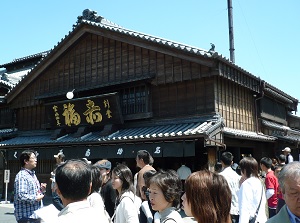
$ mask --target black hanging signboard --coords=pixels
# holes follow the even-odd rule
[[[107,124],[122,124],[123,120],[120,106],[119,101],[119,97],[117,93],[113,93],[109,94],[99,95],[96,96],[56,102],[47,104],[46,106],[46,110],[48,121],[51,125],[52,128],[72,127],[81,126],[103,126]]]

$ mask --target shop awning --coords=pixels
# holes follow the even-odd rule
[[[117,130],[111,134],[103,136],[103,132],[99,131],[94,132],[90,132],[80,137],[75,137],[75,134],[68,134],[56,139],[51,139],[52,131],[20,132],[18,136],[14,138],[0,142],[0,148],[9,151],[9,158],[13,160],[16,156],[15,151],[19,152],[27,148],[32,148],[40,153],[40,157],[47,157],[52,156],[62,149],[71,157],[75,154],[80,155],[80,157],[99,158],[97,157],[124,158],[135,157],[136,151],[140,149],[146,149],[154,156],[174,157],[193,156],[195,152],[194,140],[200,138],[211,139],[217,134],[221,132],[223,125],[222,119],[218,116],[206,116],[204,117],[181,120],[166,120],[162,122],[150,123],[145,122],[143,126],[140,123],[139,127],[133,126]]]
[[[65,155],[67,159],[77,158],[81,158],[85,157],[89,159],[116,158],[135,158],[138,150],[146,150],[154,157],[187,157],[195,155],[195,141],[182,141],[178,142],[164,142],[146,143],[124,144],[109,145],[89,146],[80,146],[52,147],[45,148],[37,147],[32,149],[38,153],[38,159],[53,159],[53,155],[58,153],[62,151]],[[20,149],[11,148],[7,150],[8,156],[8,160],[17,160],[20,154],[26,148]]]
[[[16,146],[43,146],[67,144],[70,145],[84,143],[85,145],[89,144],[107,144],[111,142],[114,143],[128,143],[141,141],[143,142],[157,140],[167,140],[167,141],[175,139],[181,140],[206,136],[216,132],[219,128],[221,130],[223,123],[221,119],[217,117],[204,118],[199,118],[188,120],[170,120],[158,123],[149,123],[142,125],[142,122],[139,126],[123,128],[116,131],[111,134],[104,136],[101,131],[90,132],[80,137],[75,137],[76,134],[67,134],[56,139],[51,139],[51,135],[53,132],[48,130],[38,131],[19,132],[17,137],[6,140],[0,142],[0,149]]]

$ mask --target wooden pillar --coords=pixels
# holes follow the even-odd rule
[[[209,170],[214,172],[215,170],[215,166],[217,158],[216,156],[217,154],[217,147],[207,147],[208,161],[208,168]]]

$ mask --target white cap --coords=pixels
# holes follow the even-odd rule
[[[63,152],[59,152],[58,154],[54,155],[54,158],[65,158],[65,154],[64,156]]]
[[[92,162],[90,161],[86,158],[82,158],[82,160],[86,162],[86,163],[90,165]]]
[[[281,151],[285,152],[291,152],[291,149],[289,147],[284,147],[286,148]]]

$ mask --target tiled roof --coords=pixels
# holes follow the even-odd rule
[[[21,81],[24,76],[25,76],[32,70],[33,66],[23,69],[19,69],[11,71],[1,70],[0,73],[1,76],[4,75],[7,77],[5,78],[7,79],[3,80],[1,78],[0,83],[5,85],[11,88],[13,88],[17,83]]]
[[[0,129],[0,135],[11,133],[17,131],[17,129],[9,128],[7,129]]]
[[[293,135],[285,135],[275,134],[273,135],[280,139],[285,141],[293,143],[296,142],[298,142],[299,144],[300,140],[300,134],[299,136]]]
[[[14,87],[13,86],[10,82],[4,80],[0,80],[0,84],[5,85],[10,88]]]
[[[43,52],[42,52],[31,55],[20,58],[17,58],[10,62],[5,64],[0,65],[0,69],[2,67],[5,67],[12,64],[20,62],[34,58],[38,58],[40,57],[42,58],[46,56],[50,51],[45,51]]]
[[[111,140],[115,141],[120,140],[145,139],[164,138],[170,138],[178,136],[184,136],[201,135],[206,134],[210,129],[214,127],[214,121],[206,121],[204,122],[199,122],[187,123],[177,124],[159,125],[148,127],[141,127],[131,128],[120,130],[110,135],[98,140],[103,141]]]
[[[14,138],[0,142],[0,146],[29,145],[50,144],[73,143],[92,142],[105,143],[110,141],[115,143],[127,141],[129,142],[134,140],[145,141],[149,140],[158,139],[169,140],[173,138],[192,136],[190,137],[196,136],[200,137],[208,134],[216,128],[221,126],[222,121],[219,119],[208,119],[204,121],[201,119],[197,121],[177,123],[172,124],[170,123],[166,123],[158,125],[149,125],[141,127],[136,127],[121,129],[107,136],[101,136],[101,131],[95,132],[91,132],[81,137],[74,137],[74,134],[70,134],[66,135],[54,140],[51,139],[51,133],[53,132],[47,131],[41,132],[41,134],[36,134],[31,132],[28,134],[21,134]]]
[[[126,29],[119,26],[112,25],[108,23],[102,23],[92,22],[88,20],[82,20],[79,24],[83,23],[88,24],[92,26],[95,26],[110,30],[112,31],[121,33],[125,35],[131,36],[145,40],[150,42],[154,42],[159,44],[168,46],[181,50],[195,54],[204,56],[209,57],[210,57],[214,54],[206,50],[191,46],[183,44],[169,40],[139,32],[131,30]]]
[[[11,88],[14,86],[7,80],[5,80],[7,79],[2,77],[4,76],[6,77],[7,76],[6,73],[6,69],[1,69],[0,72],[0,84],[3,85],[8,86],[6,87]]]
[[[242,130],[234,129],[226,127],[224,127],[223,131],[225,135],[229,136],[230,137],[245,139],[253,140],[266,141],[275,141],[276,139],[276,137],[271,136],[263,134],[264,133],[258,133],[250,131],[246,131]]]
[[[291,130],[291,128],[287,126],[273,122],[266,120],[262,120],[262,124],[268,127],[279,130],[283,131],[290,130]]]
[[[8,72],[7,75],[7,79],[8,79],[10,84],[15,85],[25,76],[31,71],[32,67],[30,67],[25,69],[19,70],[15,70],[12,72]]]
[[[264,91],[267,92],[272,95],[272,96],[277,98],[280,99],[280,100],[290,104],[294,102],[293,101],[285,96],[283,96],[283,94],[287,95],[283,92],[281,90],[280,93],[277,92],[269,88],[265,88]]]
[[[292,142],[300,142],[300,131],[296,130],[284,125],[269,121],[265,120],[262,120],[262,124],[266,126],[280,131],[281,132],[275,131],[273,132],[273,136],[285,141]]]

